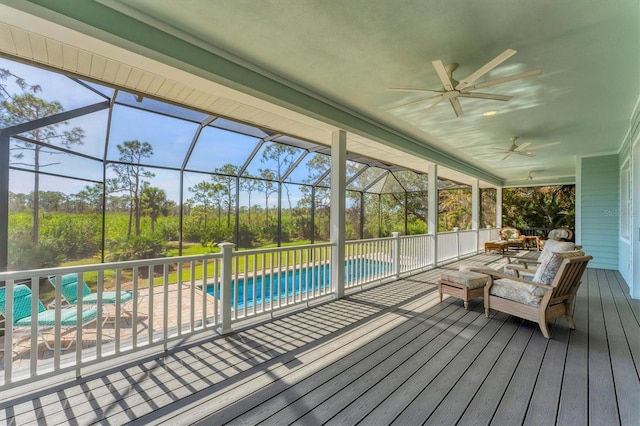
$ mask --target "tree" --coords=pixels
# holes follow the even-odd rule
[[[307,176],[304,180],[305,185],[300,188],[303,195],[298,204],[299,206],[311,208],[315,213],[314,222],[316,228],[312,230],[314,237],[318,235],[323,239],[327,239],[329,234],[328,226],[324,226],[323,223],[328,223],[329,217],[330,188],[322,186],[316,186],[314,193],[313,186],[324,176],[331,166],[331,156],[319,154],[313,156],[305,163],[307,170]]]
[[[503,191],[503,224],[523,228],[553,228],[564,226],[573,229],[575,225],[575,185],[562,185],[557,186],[514,188],[508,188]]]
[[[276,178],[271,170],[264,169],[260,169],[260,175],[263,180],[262,185],[262,190],[264,191],[265,199],[265,228],[268,227],[269,217],[269,209],[268,204],[270,195],[275,192],[273,180]]]
[[[224,202],[227,212],[227,228],[231,228],[231,212],[235,202],[235,190],[237,182],[237,176],[239,171],[239,167],[231,164],[226,164],[221,167],[214,170],[213,181],[223,186],[225,195]]]
[[[57,155],[65,153],[47,148],[57,141],[59,145],[65,148],[70,148],[74,145],[79,145],[83,143],[84,133],[83,129],[76,127],[66,130],[60,128],[68,122],[59,122],[26,132],[21,139],[16,138],[12,156],[16,160],[12,164],[30,167],[34,169],[33,214],[33,224],[32,241],[34,245],[38,245],[39,221],[40,169],[58,164],[57,162],[41,163],[41,154]],[[21,123],[30,122],[63,112],[63,106],[58,102],[49,102],[39,98],[30,92],[17,95],[6,97],[0,102],[1,115],[0,123],[5,127]],[[32,155],[27,158],[28,152]],[[6,91],[4,85],[2,90]]]
[[[31,196],[26,194],[9,192],[9,212],[14,213],[23,212],[27,210],[30,203]]]
[[[12,78],[15,84],[24,92],[29,92],[36,93],[41,91],[41,86],[37,85],[31,85],[26,82],[23,78],[14,74],[8,69],[0,68],[0,82],[4,82],[11,78]],[[0,83],[0,100],[13,99],[15,95],[9,91],[6,84]]]
[[[43,210],[50,212],[60,212],[70,197],[58,191],[42,191],[40,194],[40,204]]]
[[[189,191],[193,193],[192,197],[188,199],[188,202],[194,206],[201,205],[203,208],[203,218],[204,222],[203,227],[206,232],[207,226],[208,208],[209,204],[213,204],[213,199],[216,192],[222,187],[217,184],[205,181],[202,181],[192,187],[188,187]]]
[[[120,153],[119,161],[123,164],[112,164],[111,166],[118,176],[118,180],[120,187],[127,191],[130,197],[128,230],[127,235],[127,239],[131,237],[132,220],[135,216],[135,235],[140,236],[140,219],[141,215],[140,200],[140,192],[144,183],[143,178],[150,178],[156,175],[144,169],[141,164],[143,158],[150,158],[153,154],[152,146],[147,142],[141,142],[137,140],[131,141],[125,141],[122,145],[118,144],[117,147]]]
[[[269,143],[262,153],[262,157],[260,161],[264,164],[273,164],[275,167],[271,170],[275,171],[274,176],[278,182],[282,182],[285,175],[295,161],[295,157],[299,150],[297,148],[287,145],[276,143]],[[290,211],[292,207],[289,188],[285,186],[289,208]]]
[[[248,223],[251,224],[251,212],[252,208],[251,199],[252,192],[257,191],[262,191],[263,182],[259,180],[254,178],[249,174],[248,174],[246,179],[241,180],[241,188],[248,193]]]
[[[439,191],[439,231],[448,231],[456,227],[462,230],[470,229],[471,223],[471,193],[470,189],[449,189]]]
[[[167,199],[165,190],[155,187],[151,187],[149,183],[145,182],[142,189],[140,197],[140,201],[142,213],[149,216],[151,220],[151,231],[154,235],[156,222],[160,215],[167,216],[171,202]]]
[[[103,184],[96,184],[92,186],[84,186],[86,187],[75,195],[81,205],[81,212],[86,206],[90,211],[99,212],[102,210],[102,206]]]

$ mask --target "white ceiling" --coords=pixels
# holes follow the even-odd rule
[[[522,2],[507,0],[321,0],[216,0],[141,0],[85,2],[72,10],[57,2],[45,5],[76,19],[72,20],[35,5],[43,0],[30,2],[2,1],[8,5],[92,36],[84,39],[78,34],[53,25],[48,31],[40,21],[36,27],[28,16],[6,8],[0,16],[5,23],[0,29],[0,50],[14,57],[36,61],[85,76],[78,64],[66,67],[61,53],[61,66],[54,64],[47,43],[60,42],[62,54],[74,48],[94,58],[95,79],[105,81],[110,74],[114,84],[163,98],[326,143],[332,129],[341,119],[324,114],[301,114],[306,109],[300,99],[283,90],[280,99],[273,95],[277,90],[263,84],[264,92],[243,82],[243,74],[208,69],[203,57],[184,58],[179,44],[153,49],[153,42],[145,39],[150,33],[141,26],[139,35],[123,27],[125,15],[244,67],[282,85],[364,120],[372,122],[417,143],[409,149],[375,134],[353,134],[347,149],[372,157],[421,170],[435,157],[429,146],[470,166],[461,168],[452,163],[445,171],[479,169],[478,175],[495,176],[508,185],[523,183],[529,170],[538,182],[572,182],[577,157],[618,151],[626,135],[640,92],[640,2],[632,0],[610,2],[541,0]],[[542,68],[541,76],[497,85],[481,91],[514,96],[507,102],[462,98],[463,116],[457,119],[447,101],[423,114],[424,102],[393,110],[388,109],[425,95],[386,91],[390,87],[441,88],[431,60],[460,63],[453,76],[461,80],[509,47],[519,52],[480,80]],[[501,162],[498,150],[508,148],[511,135],[533,147],[557,142],[561,143],[537,150],[533,158],[514,155]],[[130,78],[133,68],[148,78],[165,78],[173,84],[141,85]],[[25,32],[30,52],[20,51],[20,32]],[[38,58],[36,37],[42,37],[45,48]],[[497,115],[482,115],[493,109]]]

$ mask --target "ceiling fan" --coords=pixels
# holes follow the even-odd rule
[[[511,144],[507,151],[501,151],[506,154],[506,155],[500,159],[504,160],[514,154],[523,155],[523,156],[532,157],[533,153],[530,151],[525,151],[525,149],[532,143],[526,142],[520,145],[515,144],[519,136],[514,136],[510,138]]]
[[[560,142],[554,142],[546,144],[530,147],[531,143],[527,142],[517,145],[516,142],[518,140],[518,136],[514,136],[510,138],[511,144],[507,150],[504,150],[497,152],[507,154],[500,160],[504,160],[514,154],[531,157],[535,156],[533,151],[543,148],[560,144]]]
[[[532,172],[530,171],[526,172],[528,173],[526,179],[530,181],[533,181],[534,179],[533,175],[532,177]]]
[[[437,93],[436,95],[396,106],[391,109],[397,109],[402,107],[432,99],[438,99],[423,111],[423,113],[429,111],[445,99],[449,101],[457,117],[463,116],[463,112],[458,98],[473,98],[506,101],[510,100],[512,96],[474,92],[474,90],[484,88],[511,81],[539,75],[543,72],[539,69],[474,84],[475,81],[515,54],[517,50],[507,49],[502,53],[460,82],[453,78],[452,74],[457,68],[459,64],[455,63],[445,65],[440,59],[432,62],[434,68],[443,85],[443,90],[408,88],[389,88],[388,91],[404,92]]]

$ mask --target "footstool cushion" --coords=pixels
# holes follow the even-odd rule
[[[464,304],[464,308],[468,310],[468,302],[471,298],[484,297],[484,288],[487,283],[489,277],[485,274],[464,270],[462,271],[446,271],[441,273],[441,278],[438,282],[438,287],[440,300],[442,303],[443,294],[445,294],[462,299]]]
[[[468,271],[449,271],[441,273],[441,280],[463,285],[471,289],[481,288],[485,286],[487,282],[487,275],[479,273]]]

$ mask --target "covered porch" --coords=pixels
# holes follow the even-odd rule
[[[139,353],[123,362],[121,357],[90,368],[83,377],[75,380],[73,371],[39,383],[15,387],[0,403],[2,414],[9,424],[58,423],[88,424],[98,422],[121,424],[133,421],[148,424],[168,423],[237,424],[325,424],[421,424],[588,424],[634,424],[638,413],[635,398],[640,388],[637,370],[640,354],[640,302],[629,298],[626,284],[618,272],[591,268],[585,273],[575,306],[576,330],[570,330],[562,318],[552,323],[552,340],[545,340],[535,324],[495,312],[488,319],[484,316],[481,299],[474,300],[466,312],[459,299],[447,298],[439,304],[436,283],[443,269],[455,269],[463,263],[498,267],[505,260],[494,254],[482,254],[360,291],[239,330],[225,337],[212,332],[174,343],[163,355]]]
[[[51,423],[224,424],[636,424],[639,417],[637,401],[640,391],[640,248],[636,233],[640,227],[640,124],[637,2],[625,0],[619,6],[535,3],[507,5],[488,0],[467,5],[412,0],[403,8],[382,0],[366,11],[358,1],[334,2],[333,8],[292,6],[284,15],[277,1],[255,9],[250,2],[221,2],[209,10],[205,2],[94,1],[0,0],[0,58],[52,71],[63,80],[79,81],[101,101],[1,127],[0,141],[0,280],[7,291],[10,317],[14,287],[26,281],[34,293],[29,310],[36,315],[39,283],[72,274],[79,283],[90,275],[96,295],[108,290],[119,295],[111,305],[98,297],[96,325],[67,332],[61,325],[62,290],[56,287],[52,350],[41,351],[36,323],[31,324],[27,341],[15,349],[14,327],[7,327],[1,344],[0,419],[9,424]],[[221,253],[105,263],[107,185],[122,162],[114,148],[125,139],[147,139],[147,135],[117,131],[140,130],[137,112],[177,119],[177,110],[190,121],[190,138],[170,139],[170,128],[151,125],[168,164],[138,162],[177,188],[179,255],[183,254],[183,225],[192,173],[228,178],[226,226],[231,227],[231,210],[245,207],[251,223],[251,194],[242,205],[243,185],[268,168],[259,160],[269,146],[295,147],[290,164],[264,180],[279,189],[264,185],[265,226],[269,224],[270,196],[277,199],[277,248],[235,251],[227,244]],[[467,263],[500,268],[506,259],[482,250],[503,225],[502,199],[505,187],[575,185],[575,242],[594,258],[583,278],[575,307],[576,330],[570,330],[562,318],[552,322],[552,340],[545,339],[535,324],[493,311],[486,319],[480,298],[472,301],[467,311],[455,297],[439,302],[436,283],[441,273]],[[102,209],[99,264],[4,272],[8,269],[10,187],[26,175],[67,182],[67,173],[101,187],[94,204]],[[365,233],[366,192],[403,167],[420,174],[424,227],[409,236],[407,187],[394,203],[404,209],[404,235],[384,233],[379,212],[377,234]],[[93,132],[94,154],[27,137],[24,133],[94,115],[102,116],[104,127]],[[281,206],[288,201],[288,184],[306,185],[311,238],[309,246],[283,247]],[[471,205],[467,227],[439,229],[439,191],[443,180],[463,183]],[[230,137],[197,152],[199,137],[215,128],[239,133],[261,129],[237,170],[212,170],[212,158],[221,160],[239,141]],[[13,164],[15,148],[32,145],[92,162],[90,167],[61,166],[54,172]],[[316,176],[292,176],[295,168],[311,157],[324,158]],[[492,219],[486,222],[481,207],[483,190],[496,191]],[[323,238],[316,238],[318,187],[323,189]],[[461,106],[457,98],[463,92],[504,83],[496,95],[468,93]],[[459,83],[451,74],[454,62],[472,81]],[[350,229],[346,211],[357,204],[361,208]],[[289,276],[306,276],[305,292]],[[463,35],[450,22],[478,30]],[[356,170],[351,163],[363,158],[372,160]],[[233,236],[238,243],[240,219],[236,215]],[[437,93],[438,100],[420,98],[422,92]],[[86,309],[78,292],[77,316]],[[376,167],[387,168],[376,176],[364,175]],[[518,62],[501,64],[518,50]],[[346,195],[350,191],[360,195],[354,203]],[[128,119],[117,127],[112,117]],[[76,342],[64,351],[68,336]]]

